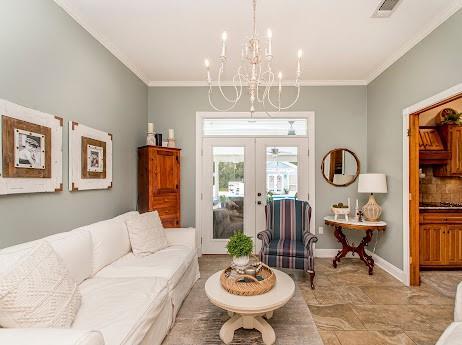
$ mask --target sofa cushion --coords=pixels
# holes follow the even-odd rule
[[[60,233],[44,238],[53,248],[63,261],[71,276],[78,284],[88,277],[92,275],[92,242],[90,233],[83,231],[80,228],[69,232]],[[11,265],[26,255],[29,255],[41,240],[37,240],[6,248],[0,251],[0,273],[10,269]]]
[[[81,307],[72,326],[73,329],[87,329],[98,330],[103,334],[106,345],[119,344],[139,344],[152,325],[153,320],[157,317],[164,304],[168,302],[168,292],[166,280],[160,278],[156,279],[150,278],[92,278],[83,282],[79,287],[82,295],[82,302]]]
[[[89,232],[91,236],[93,245],[93,255],[92,273],[93,275],[103,268],[129,252],[130,250],[130,242],[128,236],[126,225],[123,218],[128,215],[123,215],[113,219],[102,221],[81,228]]]
[[[0,326],[7,328],[45,328],[49,327],[60,328],[65,328],[70,326],[80,306],[80,294],[76,283],[71,277],[61,258],[56,253],[49,243],[43,240],[39,242],[31,252],[20,259],[11,267],[9,272],[4,272],[0,277]]]
[[[436,344],[437,345],[460,345],[462,340],[462,322],[453,322],[444,332],[441,336]]]
[[[131,252],[100,271],[95,277],[159,277],[167,279],[170,291],[175,287],[184,274],[191,263],[195,258],[195,250],[189,247],[181,245],[174,245],[168,247],[148,256],[136,256]]]
[[[144,256],[152,254],[168,246],[168,241],[158,213],[157,211],[142,214],[126,221],[132,252],[137,256]]]

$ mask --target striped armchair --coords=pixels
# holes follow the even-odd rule
[[[269,266],[297,269],[301,269],[310,274],[311,288],[314,289],[314,244],[319,240],[316,236],[310,233],[311,208],[308,202],[297,200],[285,199],[270,202],[265,208],[266,214],[266,223],[267,229],[257,234],[258,239],[262,240],[262,247],[260,253],[260,260]]]

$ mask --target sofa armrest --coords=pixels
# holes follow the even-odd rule
[[[462,322],[462,283],[461,281],[458,285],[456,295],[455,305],[454,316],[454,321],[457,322]]]
[[[28,329],[24,328],[0,328],[0,344],[29,345],[33,344],[36,345],[104,345],[105,343],[102,334],[98,331],[79,330],[73,329],[41,328],[32,328]]]
[[[165,230],[168,242],[171,245],[178,245],[178,244],[187,246],[192,248],[196,251],[196,232],[195,228],[165,228]]]

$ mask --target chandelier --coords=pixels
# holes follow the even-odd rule
[[[213,87],[210,69],[210,61],[205,58],[205,66],[207,73],[207,80],[209,88],[208,93],[209,102],[212,108],[218,111],[230,111],[238,104],[242,97],[244,85],[247,86],[248,91],[251,115],[255,112],[255,107],[257,103],[262,105],[264,110],[268,104],[277,111],[286,110],[290,108],[297,103],[300,95],[300,83],[301,69],[300,64],[302,56],[302,50],[298,50],[298,56],[295,85],[297,93],[294,101],[286,106],[281,106],[282,84],[282,72],[277,73],[277,91],[272,91],[276,85],[276,76],[272,69],[272,30],[268,29],[265,41],[266,45],[264,52],[256,28],[256,0],[253,0],[253,33],[247,38],[242,47],[241,58],[241,63],[233,77],[231,86],[234,90],[232,97],[226,96],[223,88],[222,79],[227,59],[227,41],[228,37],[227,32],[222,32],[222,41],[221,54],[218,60],[219,65],[217,82],[215,83],[221,95],[227,104],[226,108],[220,108],[215,105],[212,100]],[[272,94],[277,100],[272,99]]]

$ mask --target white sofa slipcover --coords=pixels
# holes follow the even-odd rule
[[[462,282],[460,282],[457,288],[455,304],[454,317],[454,322],[450,324],[450,325],[444,332],[439,339],[436,345],[462,345]]]
[[[82,305],[70,329],[0,329],[0,344],[21,345],[25,344],[70,345],[109,345],[130,344],[156,345],[160,344],[173,324],[177,312],[199,275],[198,259],[196,255],[195,228],[166,229],[169,246],[152,255],[144,257],[136,257],[132,254],[125,221],[131,217],[136,217],[139,212],[128,212],[118,217],[79,228],[71,231],[50,236],[45,238],[62,258],[71,275],[78,283],[82,298]],[[33,249],[38,241],[33,241],[0,250],[0,277],[14,263]]]

